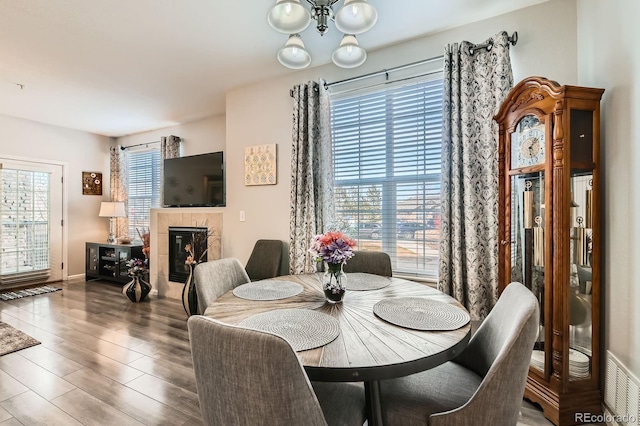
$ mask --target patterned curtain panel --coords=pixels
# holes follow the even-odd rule
[[[289,266],[291,274],[309,273],[315,271],[315,262],[308,250],[311,238],[325,229],[325,225],[331,220],[333,181],[331,163],[330,115],[328,94],[323,81],[311,82],[295,86],[293,90],[294,107],[293,112],[293,138],[291,160],[290,229],[290,251]]]
[[[180,156],[180,146],[181,138],[176,136],[171,135],[166,137],[161,137],[161,160],[167,159],[176,158]]]
[[[160,204],[162,205],[164,198],[164,193],[163,195],[164,187],[164,160],[174,158],[180,157],[180,146],[181,138],[176,136],[170,135],[172,136],[164,136],[160,138],[161,146],[160,150],[161,158],[160,185]]]
[[[471,53],[472,43],[466,41],[446,47],[444,71],[445,77],[443,125],[442,172],[442,205],[439,278],[438,289],[453,296],[469,310],[473,319],[484,319],[497,300],[498,266],[498,197],[497,124],[491,119],[514,84],[510,62],[508,36],[505,31],[493,37],[493,48],[489,51],[481,49]]]
[[[125,211],[128,211],[128,199],[127,170],[126,151],[119,145],[110,147],[110,201],[120,201],[125,203]],[[121,237],[129,235],[128,231],[129,225],[127,217],[115,219],[116,235]]]

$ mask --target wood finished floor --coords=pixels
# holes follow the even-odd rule
[[[202,425],[191,359],[185,315],[179,300],[153,298],[140,304],[130,303],[120,292],[121,286],[101,281],[86,282],[77,280],[62,284],[64,291],[23,298],[6,302],[0,301],[0,320],[7,323],[39,340],[42,344],[0,357],[0,426],[26,425]],[[523,402],[519,426],[534,426],[551,425],[533,405]]]

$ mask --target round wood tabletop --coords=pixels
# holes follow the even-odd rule
[[[373,314],[373,306],[380,300],[391,297],[424,297],[451,304],[465,310],[455,299],[427,285],[398,278],[388,278],[392,284],[379,290],[359,291],[348,290],[342,303],[334,304],[326,303],[319,278],[322,274],[308,274],[276,277],[276,280],[297,282],[304,287],[304,292],[286,299],[266,301],[257,301],[238,298],[230,291],[216,300],[207,308],[205,315],[229,324],[236,325],[247,317],[276,309],[311,309],[328,314],[340,322],[340,335],[332,342],[323,347],[297,352],[310,379],[320,381],[374,381],[408,375],[435,367],[457,356],[468,343],[471,327],[470,323],[454,331],[420,331],[400,327],[382,320]]]

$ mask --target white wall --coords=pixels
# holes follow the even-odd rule
[[[83,274],[85,269],[85,241],[106,241],[109,227],[108,220],[98,217],[100,201],[108,201],[109,155],[110,138],[104,136],[48,125],[4,115],[0,115],[0,156],[4,155],[32,159],[51,161],[64,164],[67,196],[67,230],[68,259],[65,263],[68,276]],[[82,171],[93,171],[102,172],[105,180],[102,196],[82,195]]]
[[[602,104],[602,147],[604,180],[603,215],[604,254],[602,264],[604,268],[603,282],[604,288],[604,328],[605,347],[615,354],[636,376],[640,378],[640,274],[640,169],[640,49],[637,44],[640,37],[640,30],[636,22],[640,14],[640,3],[636,0],[618,0],[605,2],[598,0],[581,0],[578,4],[578,64],[580,85],[605,88]]]
[[[181,150],[182,156],[194,155],[212,152],[224,151],[226,138],[225,115],[219,115],[178,125],[116,138],[115,143],[125,146],[141,144],[160,140],[160,137],[173,135],[178,136],[182,139]]]
[[[511,51],[515,82],[531,75],[541,75],[565,84],[577,84],[576,21],[576,0],[565,0],[548,2],[498,17],[432,35],[370,53],[366,64],[356,70],[346,71],[330,65],[294,73],[282,78],[264,81],[254,85],[238,88],[227,93],[226,114],[227,194],[227,215],[225,219],[223,244],[225,256],[233,256],[246,263],[255,241],[261,238],[271,238],[288,241],[289,227],[290,160],[292,133],[292,101],[288,91],[296,84],[321,77],[329,82],[441,55],[446,44],[467,40],[478,43],[502,30],[519,32],[520,41]],[[278,146],[278,184],[274,186],[245,186],[242,179],[244,147],[254,145],[275,142]],[[239,222],[239,211],[246,211],[246,222]]]

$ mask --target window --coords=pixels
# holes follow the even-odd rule
[[[437,278],[440,213],[440,194],[443,80],[441,72],[427,80],[418,80],[345,94],[331,95],[332,152],[334,172],[336,217],[357,241],[360,250],[384,250],[391,256],[394,269],[399,274]]]
[[[159,149],[135,151],[128,152],[128,199],[129,235],[133,237],[137,237],[136,229],[150,228],[150,208],[155,208],[160,207],[161,177],[161,157]]]

